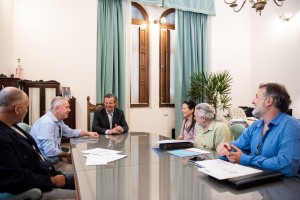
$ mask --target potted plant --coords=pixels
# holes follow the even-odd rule
[[[190,87],[189,88],[188,93],[191,98],[197,102],[205,102],[210,104],[214,107],[216,112],[218,108],[223,110],[227,110],[231,105],[230,103],[231,99],[230,95],[231,89],[232,78],[228,70],[223,70],[225,71],[221,71],[208,74],[204,73],[194,73],[191,77]]]

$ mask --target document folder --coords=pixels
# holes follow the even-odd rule
[[[281,180],[284,176],[284,174],[280,172],[269,170],[263,169],[263,172],[256,173],[254,174],[237,177],[228,179],[223,182],[227,183],[237,189],[254,186],[255,185],[267,183],[276,181]]]
[[[191,142],[177,142],[175,143],[161,143],[159,146],[160,148],[168,150],[169,149],[176,149],[189,148],[194,147],[194,144]]]

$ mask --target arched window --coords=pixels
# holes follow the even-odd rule
[[[131,6],[132,18],[132,60],[131,83],[131,102],[130,107],[149,107],[149,52],[148,54],[149,49],[148,24],[148,16],[146,12],[142,6],[138,3],[132,2]]]
[[[175,57],[175,45],[176,41],[175,26],[175,9],[168,9],[161,15],[160,22],[160,98],[159,107],[174,107],[175,85],[175,73],[174,69],[175,69],[174,63]]]

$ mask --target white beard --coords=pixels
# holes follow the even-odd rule
[[[267,111],[265,107],[263,106],[263,102],[262,102],[257,106],[256,106],[254,110],[252,112],[253,116],[258,117],[256,118],[261,118],[266,111]]]

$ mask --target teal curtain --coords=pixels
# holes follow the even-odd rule
[[[115,94],[118,98],[118,107],[125,111],[125,79],[124,38],[124,18],[123,11],[122,0],[98,0],[97,39],[97,52],[96,75],[96,98],[97,102],[102,102],[105,94],[110,93]]]
[[[189,99],[188,93],[188,89],[190,82],[190,78],[193,73],[198,72],[206,72],[207,66],[207,40],[206,36],[207,32],[207,15],[196,13],[177,10],[176,9],[177,17],[176,29],[177,33],[177,42],[175,64],[175,75],[176,79],[175,84],[175,92],[176,96],[175,101],[175,115],[176,137],[178,136],[182,122],[182,118],[181,105],[184,100]]]
[[[133,1],[153,5],[158,5],[163,7],[166,6],[166,7],[178,9],[184,11],[188,11],[192,12],[205,14],[210,15],[215,15],[215,9],[214,0],[131,0]]]

